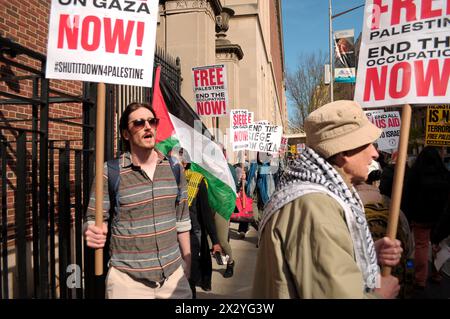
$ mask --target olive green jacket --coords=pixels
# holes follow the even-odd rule
[[[265,226],[260,239],[253,291],[253,297],[258,298],[376,298],[375,293],[365,293],[363,277],[356,263],[351,237],[346,224],[343,209],[337,201],[323,193],[309,193],[298,198],[284,206],[272,216]]]

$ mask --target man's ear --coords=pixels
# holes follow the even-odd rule
[[[122,137],[126,140],[128,141],[130,137],[129,134],[128,130],[122,130]]]
[[[341,152],[339,153],[334,155],[331,162],[337,166],[339,167],[343,167],[347,161],[348,154],[345,153],[347,152]]]

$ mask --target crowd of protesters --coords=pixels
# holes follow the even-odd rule
[[[238,234],[244,241],[251,225],[259,232],[257,269],[246,268],[250,276],[255,276],[253,294],[257,298],[406,298],[405,285],[412,285],[416,289],[425,289],[429,275],[435,282],[440,280],[439,270],[429,266],[429,252],[437,253],[450,230],[449,195],[450,177],[438,148],[427,146],[422,149],[412,166],[406,168],[397,238],[393,240],[385,236],[391,196],[396,156],[378,151],[374,144],[382,132],[369,121],[358,104],[352,101],[337,101],[325,105],[310,114],[305,121],[306,147],[300,154],[287,156],[258,152],[254,159],[248,160],[248,154],[242,153],[243,160],[228,166],[235,182],[238,197],[245,196],[252,199],[253,219],[239,222]],[[117,161],[117,171],[122,181],[117,189],[117,199],[111,196],[111,168],[105,164],[103,207],[105,221],[102,228],[94,225],[95,199],[93,190],[85,224],[85,236],[88,247],[103,248],[109,235],[111,255],[106,283],[106,298],[196,298],[198,286],[205,291],[214,291],[212,280],[212,262],[224,265],[223,278],[233,278],[235,263],[229,239],[230,222],[212,210],[208,202],[208,183],[203,175],[190,169],[189,153],[174,149],[167,158],[154,149],[158,121],[150,105],[133,103],[127,107],[120,121],[120,131],[127,150]],[[379,269],[384,266],[394,267],[393,275],[381,276]],[[407,282],[406,275],[412,271],[414,280]],[[225,148],[220,146],[226,158]]]

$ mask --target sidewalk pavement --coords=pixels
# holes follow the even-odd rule
[[[257,232],[251,225],[245,240],[239,239],[237,230],[239,224],[235,223],[230,223],[230,244],[232,248],[234,258],[236,263],[233,277],[224,279],[223,274],[227,265],[219,266],[213,258],[212,290],[208,292],[204,291],[199,287],[197,287],[197,299],[250,299],[251,297],[257,253],[258,248],[256,248],[257,240]],[[413,299],[450,299],[450,277],[444,275],[441,283],[436,283],[429,280],[426,289],[414,292]]]
[[[239,223],[230,223],[230,244],[232,248],[233,256],[235,261],[234,274],[231,278],[224,278],[223,274],[227,265],[219,266],[213,258],[212,290],[208,292],[203,291],[200,287],[197,287],[197,299],[247,299],[251,298],[251,294],[254,277],[254,271],[256,263],[257,250],[256,246],[257,242],[257,231],[251,226],[245,239],[239,239],[237,230]]]

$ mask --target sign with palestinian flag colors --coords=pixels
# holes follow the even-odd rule
[[[193,87],[196,105],[196,111],[198,115],[204,116],[221,117],[227,115],[228,98],[227,83],[227,73],[225,65],[213,65],[211,66],[196,67],[192,69],[193,73]]]
[[[70,1],[52,0],[51,5],[47,49],[46,78],[109,83],[151,87],[153,74],[153,66],[156,37],[156,27],[158,15],[158,0],[137,1],[120,0],[108,1]]]
[[[156,148],[166,155],[176,146],[180,146],[188,153],[191,160],[191,169],[202,174],[206,179],[208,187],[208,200],[211,208],[228,221],[234,209],[236,201],[236,191],[234,181],[226,160],[220,147],[211,139],[211,135],[198,116],[178,93],[160,77],[160,66],[156,71],[152,105],[155,111],[156,115],[160,120],[157,132],[156,141]]]

